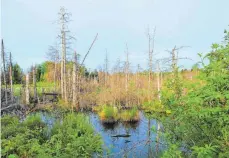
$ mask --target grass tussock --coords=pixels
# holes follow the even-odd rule
[[[117,107],[104,105],[102,108],[102,109],[99,113],[100,118],[103,122],[114,123],[112,122],[117,122],[118,120],[118,111]]]
[[[124,122],[135,122],[140,120],[140,115],[138,110],[136,109],[138,108],[134,108],[129,110],[124,110],[120,112],[119,116],[120,120],[122,120]]]
[[[137,108],[134,108],[126,110],[121,110],[114,106],[102,105],[104,106],[99,106],[95,108],[94,107],[94,111],[97,111],[102,122],[107,123],[112,123],[120,121],[123,122],[135,122],[140,120],[140,116],[139,112]]]

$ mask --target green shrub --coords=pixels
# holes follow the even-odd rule
[[[62,120],[57,120],[52,128],[50,133],[48,135],[48,128],[46,124],[42,121],[40,115],[33,115],[26,118],[23,122],[19,122],[18,118],[14,117],[6,116],[1,119],[2,127],[1,139],[2,139],[1,153],[3,157],[51,157],[91,157],[93,153],[98,153],[102,152],[102,140],[100,136],[94,132],[93,128],[89,122],[87,117],[84,115],[67,114]]]

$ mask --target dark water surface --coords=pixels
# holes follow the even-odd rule
[[[121,122],[114,124],[103,124],[100,120],[98,115],[90,112],[91,113],[85,113],[88,117],[96,132],[101,135],[104,143],[103,147],[103,151],[104,151],[102,156],[94,155],[94,157],[112,157],[116,158],[125,157],[131,158],[133,157],[142,158],[155,157],[159,157],[158,153],[159,153],[165,148],[160,144],[156,143],[157,137],[157,131],[151,128],[157,129],[157,121],[154,119],[150,119],[145,116],[141,111],[140,116],[140,121],[135,123],[121,123]],[[42,112],[41,115],[43,121],[47,123],[50,128],[56,119],[54,115]],[[161,140],[158,142],[163,142],[162,138],[158,138]],[[118,137],[121,135],[123,137]]]

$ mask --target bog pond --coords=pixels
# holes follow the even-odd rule
[[[94,157],[132,157],[140,157],[144,158],[151,157],[158,157],[165,147],[163,145],[163,138],[161,138],[157,131],[158,126],[158,122],[154,119],[148,117],[142,112],[140,112],[140,120],[137,122],[129,122],[127,123],[119,122],[112,124],[108,124],[101,122],[100,118],[99,118],[98,114],[91,112],[83,113],[87,116],[95,131],[101,135],[103,140],[103,155],[94,155]],[[42,120],[51,128],[54,122],[58,118],[54,114],[46,112],[35,112],[40,113]],[[159,140],[160,143],[157,143],[157,140]]]

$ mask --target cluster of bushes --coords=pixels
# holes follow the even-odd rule
[[[1,147],[1,153],[2,157],[39,157],[90,157],[94,154],[102,152],[102,140],[100,136],[94,132],[93,128],[86,117],[87,116],[82,115],[68,114],[61,120],[57,120],[52,127],[48,127],[41,119],[40,115],[32,115],[26,118],[24,121],[20,122],[17,117],[8,116],[4,116],[1,120],[2,127],[1,138],[2,142]]]
[[[164,153],[164,157],[197,157],[201,158],[206,157],[228,157],[229,153],[229,66],[229,33],[225,31],[226,34],[224,44],[212,44],[212,51],[205,56],[200,55],[201,59],[202,68],[198,77],[199,82],[192,83],[184,80],[181,77],[169,80],[167,85],[162,92],[162,104],[165,105],[165,108],[170,110],[171,114],[164,117],[158,117],[162,123],[168,143],[168,150]],[[188,89],[185,95],[181,93],[184,89]],[[206,65],[203,61],[207,59],[210,63]]]

